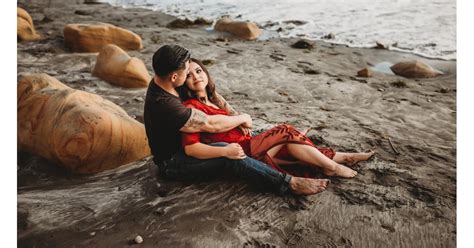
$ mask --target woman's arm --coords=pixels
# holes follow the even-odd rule
[[[201,132],[216,133],[226,132],[240,125],[250,128],[252,127],[252,121],[251,117],[247,114],[241,114],[236,116],[216,115],[207,115],[203,112],[197,109],[192,108],[192,112],[190,117],[183,127],[179,130],[182,132],[191,133]]]
[[[216,103],[220,109],[226,110],[229,114],[229,115],[234,116],[241,114],[235,110],[217,91],[216,93],[217,99],[217,103]],[[238,127],[243,134],[247,136],[251,136],[251,132],[253,130],[249,127],[245,127],[241,125]]]
[[[198,142],[190,145],[186,145],[184,148],[186,155],[200,159],[208,159],[220,157],[226,157],[230,159],[242,159],[246,157],[245,153],[240,145],[236,143],[232,143],[226,146],[222,147],[212,146],[202,143]]]
[[[231,116],[238,115],[239,113],[217,92],[216,93],[217,99],[217,103],[216,103],[220,109],[226,110]]]

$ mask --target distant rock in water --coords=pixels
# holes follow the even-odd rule
[[[64,36],[66,45],[75,52],[99,52],[105,45],[114,44],[125,50],[137,50],[143,48],[141,37],[131,31],[105,23],[98,23],[96,24],[67,24],[64,29]]]
[[[299,40],[291,46],[294,48],[301,49],[313,49],[315,45],[315,43],[311,41],[304,39],[300,39],[302,40]]]
[[[116,45],[111,44],[103,47],[99,54],[92,74],[112,84],[127,88],[134,88],[147,87],[151,79],[151,77],[143,61],[137,58],[129,56],[126,52]]]
[[[148,143],[143,125],[130,117],[123,109],[111,102],[97,95],[90,93],[70,88],[54,78],[45,74],[28,74],[21,77],[17,86],[18,140],[19,149],[38,155],[56,163],[77,173],[86,174],[99,172],[110,169],[139,160],[150,155]]]
[[[380,49],[388,49],[388,46],[378,41],[376,41],[376,46],[373,48]]]
[[[330,33],[322,37],[322,39],[335,39],[335,34],[334,33]]]
[[[214,27],[215,31],[225,32],[229,33],[239,38],[247,40],[253,40],[257,38],[261,35],[262,31],[255,23],[251,22],[232,21],[231,19],[227,18],[222,18],[217,21]]]
[[[37,34],[34,27],[32,18],[31,17],[27,11],[21,8],[17,7],[17,39],[23,41],[33,41],[37,40],[41,38],[41,36]]]
[[[408,78],[426,78],[435,77],[441,75],[441,73],[436,71],[431,67],[430,66],[419,61],[415,61],[411,62],[404,62],[398,63],[390,67],[391,70],[397,75],[402,76]]]

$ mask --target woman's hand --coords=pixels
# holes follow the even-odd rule
[[[252,119],[250,115],[244,113],[240,115],[243,119],[244,120],[242,124],[242,126],[248,128],[252,128]]]
[[[241,125],[239,126],[238,127],[240,131],[241,131],[244,136],[251,136],[252,129],[250,128],[244,127]]]
[[[247,156],[246,155],[240,145],[236,143],[232,143],[224,147],[224,156],[230,159],[236,160],[243,159]]]

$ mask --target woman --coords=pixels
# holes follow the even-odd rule
[[[316,146],[303,134],[291,126],[285,124],[277,126],[254,137],[250,136],[245,129],[235,128],[227,132],[214,134],[208,133],[182,133],[182,142],[187,155],[202,159],[224,156],[233,159],[241,159],[247,155],[263,162],[282,172],[292,174],[281,166],[297,163],[308,165],[314,168],[321,168],[326,175],[347,178],[351,178],[357,175],[357,172],[341,164],[352,165],[359,161],[366,160],[372,156],[375,152],[361,153],[345,153],[337,152],[330,148],[321,148]],[[188,107],[196,108],[209,115],[214,115],[218,114],[225,115],[233,114],[231,109],[215,91],[215,85],[204,65],[197,59],[192,58],[190,64],[190,71],[181,90],[182,99],[188,99],[183,103]],[[231,144],[225,147],[213,147],[206,145],[214,142],[226,142]],[[303,176],[310,175],[303,172]]]

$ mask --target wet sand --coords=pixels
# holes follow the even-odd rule
[[[36,42],[18,43],[18,73],[47,73],[73,88],[95,93],[121,106],[130,115],[143,123],[143,106],[146,89],[125,89],[111,85],[91,75],[97,53],[72,53],[65,47],[62,31],[66,23],[101,21],[131,30],[142,37],[144,49],[127,53],[143,60],[151,74],[151,59],[154,51],[164,44],[174,43],[188,48],[195,57],[212,61],[208,68],[220,92],[237,110],[251,114],[258,130],[279,123],[289,123],[302,130],[311,127],[310,136],[316,143],[332,147],[339,151],[362,151],[377,149],[375,157],[354,167],[360,173],[353,179],[329,178],[333,181],[326,192],[308,197],[287,195],[281,196],[259,190],[238,180],[191,183],[168,181],[157,177],[154,163],[148,158],[114,170],[91,176],[73,175],[40,157],[18,151],[18,247],[134,247],[132,240],[139,234],[144,238],[141,247],[454,247],[456,243],[456,61],[432,60],[409,54],[377,49],[352,48],[320,42],[311,50],[291,48],[298,39],[280,39],[245,41],[230,38],[221,42],[223,34],[207,31],[205,26],[193,26],[181,29],[166,28],[175,17],[142,9],[124,9],[104,4],[45,4],[20,1],[19,6],[23,7],[32,15],[36,29],[46,39]],[[384,62],[394,63],[416,59],[420,60],[444,72],[443,76],[427,79],[410,79],[378,72],[371,78],[357,77],[357,70]]]

